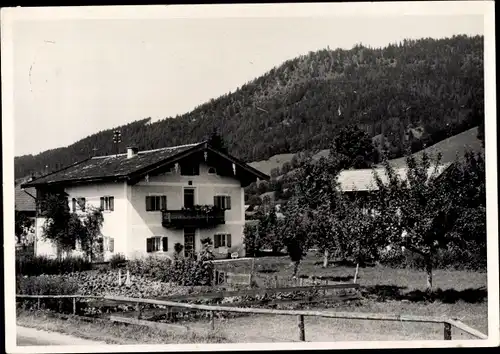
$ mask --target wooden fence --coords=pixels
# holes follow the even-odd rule
[[[191,304],[162,300],[136,298],[115,296],[95,296],[73,295],[16,295],[16,298],[37,299],[40,306],[40,299],[73,299],[73,312],[75,315],[76,309],[76,299],[83,298],[96,298],[123,303],[130,303],[135,304],[137,309],[140,309],[141,304],[157,305],[166,307],[167,309],[172,307],[210,311],[210,326],[212,330],[215,329],[215,312],[222,312],[295,316],[297,319],[298,337],[300,341],[305,341],[305,327],[304,316],[341,319],[364,320],[391,321],[405,322],[438,323],[444,325],[444,340],[452,340],[451,328],[455,327],[479,339],[488,339],[487,335],[455,319],[449,319],[442,317],[435,317],[371,313],[331,312],[292,310],[280,310],[256,308],[246,308],[206,305]],[[140,310],[138,319],[126,319],[127,323],[157,327],[157,323],[140,320]],[[114,320],[123,321],[115,317]]]

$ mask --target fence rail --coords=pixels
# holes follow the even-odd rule
[[[451,328],[454,327],[479,339],[488,339],[487,335],[475,329],[470,327],[458,320],[441,317],[434,317],[410,315],[371,313],[335,312],[327,312],[304,310],[285,310],[254,308],[245,308],[195,304],[181,303],[172,301],[118,296],[99,296],[77,295],[16,295],[16,298],[20,298],[41,299],[45,298],[64,299],[73,299],[73,313],[75,313],[76,306],[75,301],[79,298],[96,298],[123,303],[134,303],[138,309],[141,304],[148,304],[161,306],[202,310],[210,312],[211,322],[211,328],[214,329],[214,312],[226,312],[256,314],[279,315],[296,316],[298,325],[299,337],[299,341],[305,341],[305,327],[304,316],[343,319],[390,321],[430,323],[439,323],[444,325],[444,340],[452,340]]]

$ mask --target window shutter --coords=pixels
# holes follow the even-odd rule
[[[146,211],[151,211],[152,209],[152,197],[150,196],[146,196]]]
[[[214,206],[217,207],[218,207],[217,198],[217,196],[214,196]]]
[[[102,197],[100,199],[100,206],[101,210],[104,210],[105,208],[105,199],[106,198]]]
[[[214,248],[216,248],[220,247],[220,235],[216,234],[215,236],[214,234]]]
[[[153,251],[153,239],[151,238],[147,238],[147,252],[150,253]]]
[[[114,238],[110,238],[109,241],[109,250],[110,252],[114,252]]]
[[[226,243],[228,248],[232,247],[231,246],[231,234],[227,234],[226,237]]]
[[[167,200],[166,196],[161,196],[161,210],[166,210],[167,208]]]
[[[162,247],[163,245],[162,250],[165,252],[169,251],[168,250],[168,237],[163,237],[162,240]]]
[[[226,198],[226,209],[230,210],[231,208],[231,198],[232,197],[228,196]]]
[[[114,197],[109,197],[109,210],[112,211],[114,210]]]
[[[84,198],[79,198],[78,202],[81,210],[84,211],[85,211],[85,207],[86,199]]]
[[[76,199],[74,198],[72,198],[72,211],[75,212],[76,210]]]

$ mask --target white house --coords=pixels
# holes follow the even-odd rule
[[[23,184],[23,188],[36,187],[38,201],[52,191],[59,190],[67,193],[71,212],[83,212],[92,205],[103,209],[104,221],[102,228],[104,259],[109,259],[112,255],[120,253],[129,259],[151,254],[174,254],[174,244],[179,243],[184,246],[183,254],[188,256],[199,251],[201,247],[201,240],[208,237],[212,238],[216,256],[226,258],[229,253],[238,252],[239,256],[244,256],[243,231],[245,222],[244,187],[259,179],[269,179],[269,177],[239,160],[216,148],[209,141],[199,143],[139,152],[136,148],[128,148],[126,154],[93,157]],[[37,255],[55,256],[57,252],[53,244],[44,240],[42,228],[44,221],[43,212],[37,207],[37,222],[35,251]]]

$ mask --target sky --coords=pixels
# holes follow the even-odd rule
[[[232,91],[291,58],[328,47],[348,49],[359,43],[375,47],[383,46],[406,38],[449,37],[455,34],[483,34],[483,16],[473,15],[429,16],[351,16],[296,17],[171,18],[115,19],[54,19],[14,21],[12,26],[14,147],[15,156],[38,153],[53,148],[69,145],[91,134],[147,117],[157,120],[184,113],[211,99]]]

